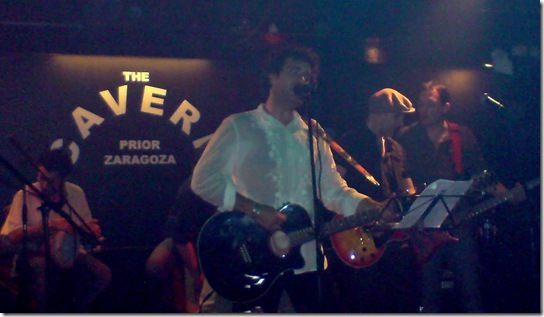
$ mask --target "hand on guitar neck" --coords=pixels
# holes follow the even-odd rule
[[[365,220],[365,225],[371,226],[380,225],[397,221],[402,217],[399,213],[399,208],[398,204],[396,200],[396,195],[393,195],[384,201],[381,202],[375,201],[369,198],[361,201],[358,206],[356,212],[358,214],[364,215],[367,220]]]
[[[498,177],[493,171],[485,171],[472,177],[474,181],[473,186],[477,189],[494,197],[503,198],[513,204],[518,204],[524,202],[527,198],[526,194],[525,189],[520,182],[516,182],[513,188],[509,189],[501,182]],[[526,184],[529,190],[536,185],[533,183],[539,183],[539,179],[535,179],[530,181]]]
[[[386,224],[388,224],[400,221],[402,218],[402,206],[395,193],[392,193],[389,198],[384,201],[384,207],[382,211],[381,217],[381,221]]]
[[[520,182],[516,182],[515,186],[510,190],[504,185],[502,183],[498,183],[490,187],[485,191],[495,197],[506,197],[510,203],[514,204],[518,204],[524,202],[527,198],[525,190]],[[511,195],[508,198],[507,195]]]

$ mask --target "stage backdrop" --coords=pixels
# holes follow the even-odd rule
[[[48,148],[65,146],[72,150],[75,167],[69,179],[84,189],[94,215],[101,223],[108,247],[152,246],[159,241],[168,210],[172,203],[179,185],[190,173],[194,145],[199,146],[216,128],[227,115],[256,105],[250,92],[258,90],[255,83],[238,79],[247,69],[209,60],[193,59],[173,59],[27,54],[0,56],[0,85],[2,93],[0,140],[2,161],[1,198],[4,205],[9,204],[15,191],[21,188],[24,182],[36,180],[36,171],[32,163],[42,151]]]

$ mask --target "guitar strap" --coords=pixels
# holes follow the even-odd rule
[[[461,140],[459,132],[459,128],[458,124],[454,123],[448,122],[448,127],[449,131],[452,141],[452,153],[454,164],[455,171],[457,174],[461,174],[462,170],[462,163],[461,144]]]
[[[390,196],[392,192],[397,192],[400,183],[399,178],[397,159],[393,157],[392,141],[390,137],[382,138],[382,151],[381,170],[384,193],[386,196]]]

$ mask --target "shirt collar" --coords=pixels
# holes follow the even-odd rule
[[[303,130],[307,130],[308,128],[307,124],[304,121],[298,112],[294,110],[294,116],[292,121],[286,126],[285,126],[267,112],[264,108],[264,103],[261,103],[257,109],[257,113],[262,119],[266,120],[269,124],[278,125],[294,131]]]

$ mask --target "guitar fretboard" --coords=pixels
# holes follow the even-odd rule
[[[462,219],[462,221],[465,221],[477,216],[488,210],[493,208],[507,201],[514,196],[513,195],[512,193],[509,193],[503,197],[497,197],[489,199],[484,202],[477,205],[472,208],[466,213]]]
[[[509,200],[519,193],[523,189],[515,187],[511,190],[507,192],[507,194],[503,197],[497,197],[491,198],[473,207],[463,216],[461,221],[465,221],[477,216],[488,210],[493,208]],[[540,178],[527,182],[526,186],[529,190],[540,184]]]
[[[363,214],[354,214],[354,215],[333,220],[324,224],[320,232],[322,236],[328,236],[348,229],[353,228],[360,226],[364,224],[366,219]],[[288,234],[287,235],[290,241],[291,247],[295,247],[315,239],[315,231],[313,227],[309,227],[296,231],[294,231]]]
[[[349,216],[340,218],[330,222],[324,224],[321,230],[321,235],[328,236],[348,229],[353,228],[360,226],[364,224],[368,221],[366,216],[362,214],[356,214]]]
[[[301,230],[295,231],[288,234],[287,235],[289,239],[291,247],[295,247],[315,239],[315,232],[313,227],[308,227]]]

